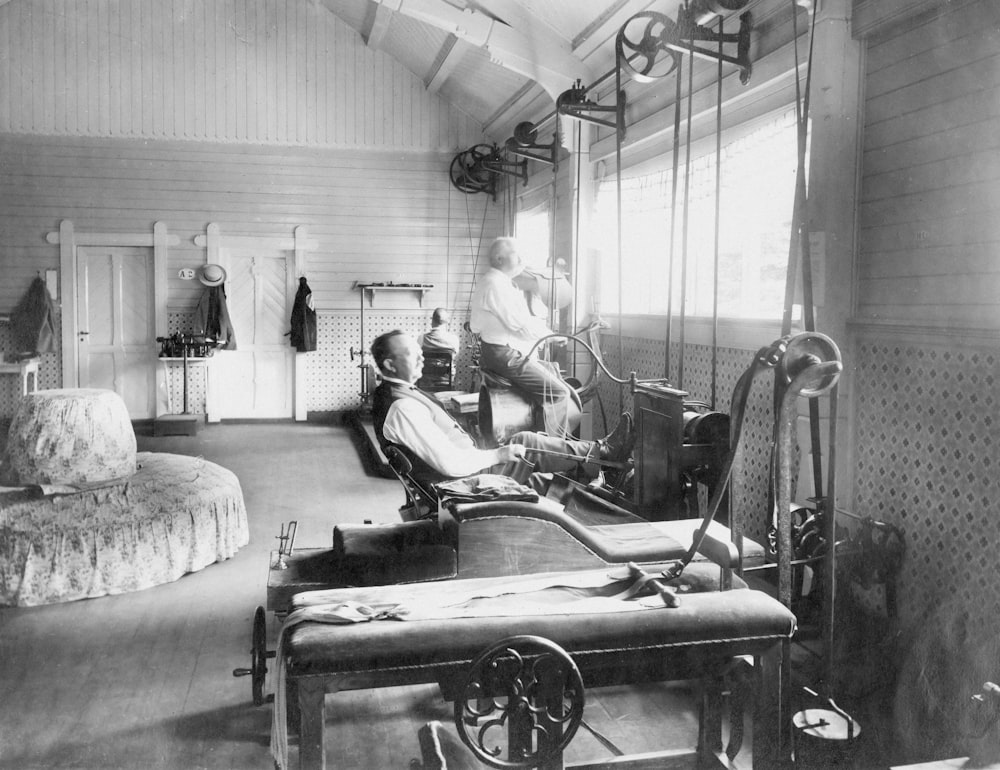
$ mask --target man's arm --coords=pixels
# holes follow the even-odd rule
[[[445,476],[457,478],[474,474],[484,469],[510,459],[508,449],[481,450],[476,448],[469,437],[456,429],[454,435],[442,430],[434,420],[426,406],[414,399],[398,399],[391,405],[383,427],[383,434],[387,440],[405,447]]]

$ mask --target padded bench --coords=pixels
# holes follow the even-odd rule
[[[447,504],[439,513],[438,520],[446,542],[453,544],[458,554],[458,577],[463,578],[527,574],[549,570],[590,569],[612,564],[664,562],[684,557],[702,523],[701,518],[651,522],[610,505],[603,511],[595,509],[583,511],[542,498],[537,503],[516,501]],[[763,546],[744,538],[743,567],[763,564],[765,557]],[[731,536],[728,527],[713,521],[706,534],[721,542],[729,542]]]
[[[744,588],[728,591],[694,592],[719,582],[718,568],[711,564],[691,564],[679,580],[680,606],[667,608],[656,596],[643,598],[641,608],[595,609],[596,605],[575,605],[557,586],[605,586],[596,590],[604,599],[621,589],[622,582],[610,582],[608,569],[497,578],[462,579],[433,583],[306,592],[296,596],[279,640],[272,751],[281,770],[287,766],[286,693],[298,693],[299,768],[325,768],[325,697],[330,692],[421,683],[439,683],[446,700],[458,697],[471,660],[497,640],[513,635],[534,635],[550,640],[572,655],[587,687],[696,678],[718,682],[734,657],[752,656],[757,686],[753,742],[754,768],[776,767],[785,740],[781,733],[786,719],[780,676],[779,654],[795,630],[794,614],[768,595]],[[399,605],[413,611],[398,620],[334,624],[309,616],[352,604],[383,610]]]

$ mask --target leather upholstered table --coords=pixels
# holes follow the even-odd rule
[[[306,592],[296,596],[279,640],[272,748],[278,767],[287,766],[286,698],[298,693],[299,768],[325,768],[325,696],[339,691],[438,682],[446,699],[457,697],[472,659],[491,644],[513,635],[535,635],[552,641],[567,651],[581,671],[585,687],[687,679],[720,680],[725,667],[737,656],[750,656],[755,662],[754,767],[774,767],[780,750],[783,700],[780,681],[780,652],[795,630],[794,615],[769,595],[742,587],[728,591],[682,592],[678,607],[667,607],[656,597],[644,597],[641,607],[620,611],[593,604],[571,611],[572,599],[558,599],[565,586],[595,585],[610,578],[606,569],[511,577],[466,579],[433,583]],[[369,608],[404,607],[402,619],[336,624],[311,620],[310,613],[354,604]],[[711,585],[718,575],[715,565],[691,564],[681,578],[693,584]]]

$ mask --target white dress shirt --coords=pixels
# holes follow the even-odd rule
[[[479,280],[472,296],[470,326],[473,332],[479,334],[484,342],[497,345],[507,345],[526,355],[538,339],[551,333],[544,319],[530,313],[522,292],[512,282],[511,278],[497,268],[490,268]]]
[[[444,409],[429,396],[418,391],[415,398],[397,398],[390,406],[383,425],[383,435],[387,441],[404,446],[445,476],[457,478],[478,473],[500,462],[497,450],[482,450],[477,448],[472,439]],[[404,381],[383,375],[383,379],[416,390],[413,385]]]

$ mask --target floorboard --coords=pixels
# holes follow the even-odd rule
[[[64,768],[75,770],[217,770],[269,770],[270,705],[253,706],[249,678],[232,678],[232,669],[250,665],[251,620],[255,607],[265,603],[268,562],[282,524],[296,519],[298,547],[323,547],[331,542],[333,525],[343,522],[396,522],[404,496],[397,480],[366,475],[348,428],[337,425],[272,423],[206,425],[195,436],[139,437],[140,450],[199,455],[235,471],[241,482],[249,514],[251,541],[234,558],[186,576],[175,582],[128,594],[34,608],[0,608],[0,769],[33,770]],[[449,724],[452,711],[433,685],[341,694],[328,699],[331,768],[405,768],[418,756],[417,727],[434,718]],[[691,690],[683,683],[589,690],[585,720],[627,753],[693,746],[698,732]],[[592,735],[582,729],[567,751],[571,762],[612,756]],[[268,614],[269,647],[274,647],[279,623]]]

